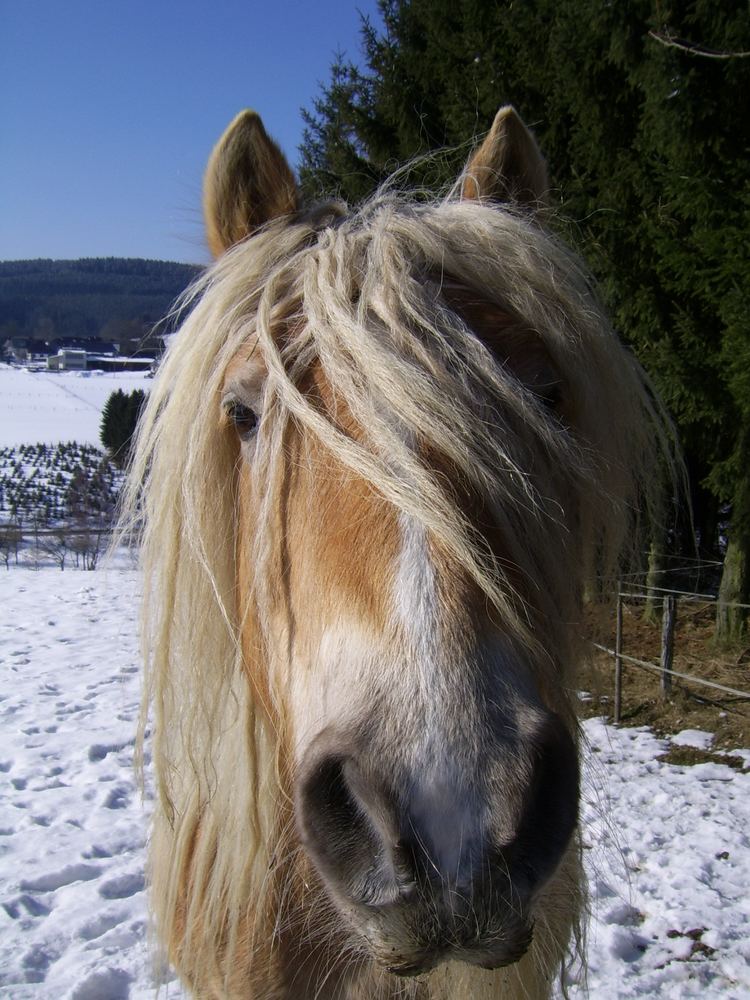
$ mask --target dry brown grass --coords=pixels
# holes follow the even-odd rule
[[[661,698],[659,674],[625,663],[623,671],[622,724],[630,726],[649,726],[660,735],[673,734],[684,729],[699,729],[715,733],[714,749],[730,750],[750,747],[750,701],[673,677],[673,691],[668,699]],[[673,669],[750,693],[750,641],[729,649],[718,649],[713,642],[715,604],[686,602],[678,604]],[[579,688],[588,694],[581,706],[583,717],[612,716],[614,695],[614,662],[611,656],[598,652],[580,673]],[[635,602],[623,608],[623,653],[658,665],[660,656],[661,622],[650,623],[644,619],[643,602]],[[602,645],[615,648],[615,612],[594,605],[588,610],[587,623],[590,636]]]

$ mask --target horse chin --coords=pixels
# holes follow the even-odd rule
[[[533,940],[533,927],[518,928],[514,935],[504,935],[501,939],[483,943],[475,942],[470,945],[437,944],[413,951],[406,951],[402,948],[383,946],[373,953],[373,959],[385,972],[405,978],[420,977],[445,962],[462,962],[488,971],[495,970],[515,964],[526,954]]]
[[[405,978],[419,977],[445,962],[461,962],[486,970],[494,970],[514,964],[526,954],[533,940],[534,922],[518,913],[508,914],[501,927],[494,921],[482,931],[477,927],[477,914],[473,920],[436,922],[434,901],[432,905],[424,904],[419,913],[392,912],[378,915],[376,930],[370,920],[354,928],[358,937],[364,938],[365,946],[375,964],[387,972]]]

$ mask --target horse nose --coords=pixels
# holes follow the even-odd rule
[[[375,767],[361,751],[337,748],[329,733],[319,746],[313,745],[303,763],[297,789],[297,821],[304,847],[334,898],[366,907],[425,906],[451,923],[480,908],[488,913],[511,905],[511,899],[528,902],[536,889],[553,873],[566,850],[577,820],[578,776],[576,747],[561,721],[550,713],[528,749],[526,765],[514,773],[516,756],[509,751],[502,768],[480,765],[473,774],[454,765],[430,766],[396,777],[397,767],[390,771],[379,754]]]
[[[481,857],[480,834],[472,796],[455,779],[434,775],[430,779],[406,777],[397,793],[390,782],[373,770],[361,756],[331,753],[318,756],[306,771],[298,793],[298,823],[306,850],[329,886],[354,902],[373,907],[413,900],[415,893],[429,891],[431,884],[454,888],[469,885],[474,861]]]

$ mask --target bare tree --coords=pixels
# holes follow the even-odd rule
[[[51,534],[45,534],[39,538],[38,543],[41,551],[50,556],[55,560],[61,570],[64,571],[66,561],[69,550],[68,542],[64,528],[59,528]]]
[[[18,552],[23,540],[23,535],[20,522],[9,522],[0,524],[0,557],[4,562],[7,570],[9,569],[11,557],[13,557],[16,564],[18,563]]]
[[[67,539],[70,550],[74,553],[76,567],[80,567],[86,570],[95,570],[104,546],[103,539],[105,533],[100,529],[85,524],[81,525],[71,529]]]

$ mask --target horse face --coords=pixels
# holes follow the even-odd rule
[[[318,883],[335,904],[341,925],[383,967],[406,976],[419,973],[448,958],[492,969],[519,960],[532,940],[535,905],[568,851],[577,819],[578,771],[576,746],[529,649],[497,621],[482,590],[422,520],[388,501],[374,485],[326,447],[310,429],[292,418],[278,431],[264,352],[252,339],[228,367],[222,393],[223,421],[233,425],[241,445],[240,591],[259,550],[255,537],[273,521],[273,552],[265,554],[266,579],[262,610],[244,615],[246,660],[257,663],[257,632],[265,634],[264,676],[251,679],[279,709],[288,736],[295,829],[304,849],[303,878]],[[464,188],[465,197],[497,197],[517,188],[524,203],[542,200],[546,174],[532,137],[507,109],[470,165]],[[253,205],[285,204],[246,221],[210,209],[216,190],[232,189],[217,162],[274,162],[275,149],[252,117],[230,130],[207,178],[210,235],[216,253],[269,219],[295,209],[281,181],[263,201],[243,182]],[[404,428],[402,441],[434,478],[455,482],[454,499],[471,531],[484,539],[498,561],[511,561],[509,541],[477,495],[456,476],[449,458],[424,448]],[[368,436],[315,361],[297,375],[296,389],[322,419],[350,441],[360,443]],[[518,353],[509,335],[499,349],[528,387],[555,382],[546,359],[534,345]],[[475,320],[458,287],[448,305]],[[283,472],[273,485],[266,477],[282,454]],[[524,167],[516,181],[508,173],[509,162]]]
[[[262,681],[283,701],[291,745],[295,823],[310,867],[338,907],[343,923],[365,941],[379,964],[402,974],[416,974],[444,959],[455,957],[490,969],[519,959],[531,941],[535,901],[566,853],[576,823],[578,791],[577,758],[573,737],[540,691],[532,657],[496,623],[479,589],[416,518],[397,511],[363,478],[345,467],[311,434],[290,421],[283,439],[284,473],[275,506],[278,551],[273,575],[282,577],[271,602],[267,624],[269,676]],[[252,344],[245,347],[227,373],[223,394],[224,419],[232,422],[241,443],[245,504],[243,532],[249,541],[256,532],[252,511],[261,507],[268,487],[255,463],[273,429],[264,420],[266,370]],[[326,419],[334,422],[353,441],[364,433],[315,365],[298,387]],[[467,493],[465,513],[489,538],[502,559],[502,534],[488,529],[485,512]],[[442,462],[433,470],[448,478],[451,469]],[[250,543],[242,559],[253,559]]]

